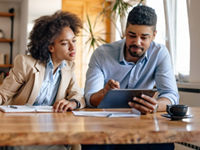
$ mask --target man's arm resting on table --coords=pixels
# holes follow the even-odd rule
[[[166,105],[168,105],[172,104],[170,100],[169,99],[164,97],[160,97],[157,101],[158,101],[158,106],[157,111],[166,111]]]

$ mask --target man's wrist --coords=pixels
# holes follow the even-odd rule
[[[74,102],[76,103],[76,109],[80,108],[81,105],[79,101],[75,99],[71,99],[67,101]]]
[[[104,88],[102,90],[103,96],[105,96],[107,94],[108,90]]]

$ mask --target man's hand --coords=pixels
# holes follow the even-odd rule
[[[104,88],[105,91],[107,92],[112,89],[119,89],[120,87],[120,86],[119,82],[112,79],[110,79],[106,84]]]
[[[68,101],[65,99],[61,99],[63,100],[56,101],[53,106],[55,112],[65,112],[69,110],[71,111],[72,110],[76,109],[77,106],[76,102],[72,101]]]
[[[95,107],[99,105],[101,101],[109,90],[114,89],[118,89],[120,88],[120,84],[119,82],[112,79],[110,79],[106,84],[103,89],[102,89],[95,93],[91,95],[90,99],[90,103],[94,106],[95,106]]]
[[[142,94],[141,97],[142,98],[135,97],[132,99],[136,102],[130,102],[128,103],[130,107],[132,107],[138,110],[143,114],[151,113],[156,111],[158,106],[158,102],[155,98],[147,96],[147,95]]]
[[[134,102],[129,102],[129,106],[134,108],[138,110],[143,114],[144,114],[160,111],[166,111],[166,105],[170,105],[171,103],[171,102],[168,98],[162,97],[158,98],[160,99],[155,99],[154,97],[150,97],[146,95],[143,94],[142,93],[141,98],[134,97],[133,100],[134,101],[136,101],[136,103]]]

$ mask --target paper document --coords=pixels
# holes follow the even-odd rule
[[[0,106],[0,110],[4,112],[53,112],[53,107],[51,106],[36,106],[20,105],[8,105],[6,106]]]
[[[97,117],[138,117],[141,115],[139,114],[138,114],[130,112],[125,112],[109,111],[72,111],[75,116],[82,116]]]
[[[115,114],[111,114],[107,117],[139,117],[140,115],[132,113],[113,113]]]

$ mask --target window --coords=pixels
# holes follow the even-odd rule
[[[166,37],[166,33],[165,18],[163,1],[161,0],[147,0],[147,6],[149,6],[155,9],[157,16],[157,34],[155,40],[155,42],[157,42],[161,44],[164,44],[165,46]]]
[[[186,0],[178,0],[174,1],[174,0],[165,1],[165,5],[162,0],[147,0],[147,5],[155,9],[158,16],[157,31],[158,29],[157,39],[156,37],[155,41],[160,43],[165,44],[166,40],[171,37],[166,38],[166,25],[165,20],[168,19],[172,19],[170,25],[172,29],[171,31],[175,33],[169,34],[167,35],[172,36],[176,36],[171,38],[171,39],[176,40],[169,43],[174,45],[170,46],[175,48],[173,49],[168,48],[171,52],[169,53],[172,54],[172,59],[174,70],[176,75],[178,74],[189,75],[190,69],[190,43],[188,19],[187,8],[187,4]],[[165,10],[164,8],[167,3],[168,3],[168,7],[171,6],[168,12],[163,10]],[[165,18],[165,13],[170,16],[169,18]]]
[[[176,26],[176,62],[175,61],[176,72],[179,73],[186,75],[189,75],[190,69],[190,39],[189,32],[188,17],[187,8],[187,4],[186,0],[177,0],[177,11],[176,17],[177,21]]]

